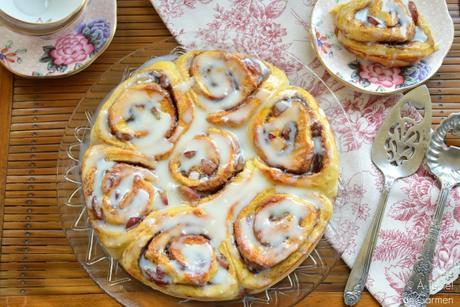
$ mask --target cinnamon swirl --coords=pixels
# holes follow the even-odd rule
[[[414,1],[407,2],[402,0],[353,0],[348,2],[337,5],[331,12],[335,17],[337,39],[344,47],[361,58],[376,62],[389,67],[409,66],[432,54],[437,48],[429,27],[418,11]]]
[[[104,143],[140,152],[158,160],[167,158],[173,149],[178,139],[188,128],[193,118],[193,105],[188,95],[174,89],[182,80],[174,63],[162,61],[154,64],[142,70],[118,86],[104,104],[100,111],[91,133],[91,144]]]
[[[283,184],[292,185],[300,187],[319,189],[331,198],[337,193],[338,167],[338,156],[332,132],[325,116],[313,97],[302,88],[291,86],[276,93],[254,117],[251,124],[250,133],[257,153],[260,159],[255,160],[257,165],[274,180]]]
[[[332,212],[332,205],[329,199],[322,195],[309,195],[303,198],[284,193],[280,193],[270,190],[266,190],[251,201],[237,216],[233,224],[234,234],[234,243],[232,260],[234,261],[238,277],[243,286],[253,292],[260,290],[275,283],[291,271],[295,264],[303,261],[313,248],[321,236],[325,226],[325,221],[329,220]]]
[[[215,124],[234,126],[239,126],[245,122],[260,103],[276,89],[288,84],[287,76],[281,70],[266,62],[256,58],[241,54],[232,54],[217,50],[211,51],[192,51],[184,54],[176,62],[184,79],[191,79],[195,80],[190,92],[196,103],[208,112],[207,120]]]
[[[166,293],[186,298],[191,297],[204,300],[222,300],[234,298],[240,291],[236,277],[235,269],[229,259],[228,252],[223,244],[216,243],[211,227],[212,221],[209,215],[202,208],[178,207],[157,214],[155,218],[125,251],[122,258],[122,263],[129,273],[151,287]]]
[[[170,160],[169,168],[172,175],[183,187],[182,191],[188,191],[188,193],[196,192],[195,195],[200,196],[200,193],[212,192],[220,188],[244,166],[244,159],[241,154],[238,141],[232,133],[227,131],[214,128],[209,128],[206,134],[195,135],[187,144],[185,148],[176,151],[176,155]],[[187,194],[192,201],[200,199],[194,199],[193,194]]]
[[[161,191],[154,186],[158,176],[153,172],[154,162],[142,155],[132,151],[104,145],[96,145],[89,148],[84,155],[82,168],[83,192],[86,199],[87,211],[93,226],[97,233],[99,238],[112,254],[119,255],[127,243],[136,236],[144,219],[153,211],[165,207],[160,197]]]

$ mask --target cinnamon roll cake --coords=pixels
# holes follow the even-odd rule
[[[82,167],[83,189],[89,217],[100,241],[133,277],[154,289],[174,296],[199,300],[229,300],[264,290],[282,279],[303,262],[321,238],[332,213],[338,185],[338,155],[332,131],[324,114],[313,97],[304,89],[290,85],[284,72],[273,65],[250,55],[230,53],[219,50],[186,52],[174,61],[161,61],[140,70],[117,87],[103,104],[91,132],[91,144],[84,156]]]

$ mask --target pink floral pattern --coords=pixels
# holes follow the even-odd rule
[[[87,23],[83,23],[79,25],[76,33],[68,33],[58,38],[53,45],[47,45],[42,47],[44,52],[39,61],[47,64],[48,73],[53,73],[57,71],[64,72],[72,65],[74,70],[78,69],[82,64],[82,63],[96,54],[98,50],[102,48],[109,38],[111,30],[109,24],[104,19],[98,19]]]
[[[185,13],[187,9],[194,9],[198,3],[208,4],[213,0],[161,0],[157,2],[157,7],[159,8],[159,12],[165,20],[170,20],[181,17]]]
[[[365,64],[361,63],[360,68],[359,74],[361,78],[366,79],[371,83],[380,85],[389,88],[402,84],[404,80],[400,73],[401,73],[401,69],[396,67],[392,68],[386,67],[380,64],[376,63],[369,63]]]
[[[439,191],[435,184],[435,180],[429,176],[428,172],[422,167],[416,174],[404,180],[405,185],[401,189],[407,196],[408,198],[395,202],[392,206],[389,214],[393,219],[404,222],[407,230],[414,238],[424,238],[436,206],[436,196]]]
[[[79,33],[77,34],[69,33],[63,37],[59,38],[56,42],[54,49],[50,53],[51,56],[55,65],[67,65],[79,62],[85,60],[94,50],[94,46],[90,43],[86,37]]]
[[[335,248],[339,251],[347,264],[352,265],[373,216],[383,182],[381,174],[372,164],[369,153],[374,137],[387,112],[401,96],[397,95],[380,97],[358,93],[346,88],[327,73],[310,48],[310,43],[306,36],[310,23],[308,19],[315,0],[298,1],[274,0],[172,1],[159,0],[153,2],[155,7],[179,41],[192,48],[200,47],[227,48],[232,45],[235,51],[250,51],[283,68],[288,74],[291,81],[307,89],[316,97],[327,97],[327,89],[324,84],[301,74],[299,64],[288,54],[293,54],[314,71],[334,92],[342,104],[343,110],[333,102],[322,105],[341,147],[342,171],[339,194],[335,206],[335,211],[326,235]],[[410,273],[413,264],[422,246],[439,191],[435,180],[423,168],[412,177],[397,182],[394,187],[379,237],[367,287],[383,306],[398,306],[401,302],[401,291]],[[460,216],[460,187],[452,195],[442,226],[442,234],[436,251],[433,281],[440,280],[452,272],[455,264],[460,262],[459,248]],[[401,86],[401,76],[406,82],[419,78],[414,74],[425,70],[411,71],[383,70],[377,66],[365,66],[360,74],[356,68],[357,80],[375,81],[382,89],[386,86]],[[323,54],[328,54],[330,48],[326,35],[320,34],[312,39],[321,44]],[[195,31],[197,35],[187,36],[189,31]]]
[[[371,145],[376,132],[383,121],[386,109],[394,105],[397,100],[400,96],[396,95],[385,98],[374,96],[370,96],[356,92],[351,96],[342,99],[342,103],[347,115],[347,118],[340,109],[333,110],[327,109],[326,111],[335,114],[329,118],[333,123],[335,130],[339,134],[346,146],[346,151],[351,151],[360,149],[363,144]],[[347,128],[348,123],[352,125],[352,130]]]

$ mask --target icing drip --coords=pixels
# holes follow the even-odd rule
[[[176,118],[174,106],[170,105],[164,106],[171,103],[165,100],[165,96],[156,93],[151,94],[143,90],[130,90],[124,93],[112,107],[110,119],[110,123],[118,138],[128,140],[141,152],[149,156],[153,156],[171,149],[173,145],[167,138],[171,135],[174,128]]]
[[[106,228],[115,227],[114,230],[118,229],[129,228],[133,226],[154,209],[155,197],[155,190],[154,183],[157,179],[156,175],[148,169],[139,167],[124,163],[120,163],[105,160],[102,154],[93,154],[86,160],[87,168],[94,170],[94,180],[92,194],[87,197],[86,202],[87,208],[93,212],[101,227]]]
[[[413,39],[412,40],[412,41],[417,42],[426,42],[428,39],[427,35],[424,32],[421,28],[417,26],[415,29],[415,34]]]
[[[199,99],[208,111],[213,112],[217,112],[231,109],[238,106],[266,79],[269,74],[269,70],[260,60],[256,59],[246,58],[241,61],[237,58],[219,53],[203,53],[195,56],[191,63],[190,72],[194,79]]]
[[[369,14],[369,8],[365,7],[367,8],[362,9],[355,13],[355,19],[361,22],[361,23],[368,24],[368,19],[367,21]]]

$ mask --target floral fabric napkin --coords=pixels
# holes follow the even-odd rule
[[[315,0],[302,0],[296,1],[276,0],[152,0],[153,5],[173,35],[185,46],[192,47],[199,40],[215,47],[222,43],[233,43],[237,48],[257,50],[259,56],[267,59],[288,71],[296,70],[296,66],[284,51],[289,51],[317,73],[335,93],[341,102],[355,133],[355,139],[350,134],[350,129],[340,129],[341,123],[346,121],[340,110],[326,110],[327,115],[336,112],[336,116],[329,116],[343,150],[342,159],[359,159],[361,168],[345,170],[342,174],[342,190],[336,204],[338,220],[333,221],[338,231],[327,233],[328,238],[342,254],[342,258],[348,265],[352,266],[373,217],[383,184],[382,176],[370,161],[370,151],[373,139],[387,112],[400,96],[380,97],[359,93],[345,87],[328,75],[315,57],[309,37],[310,29],[310,16]],[[397,182],[392,189],[379,236],[367,285],[370,292],[383,306],[398,306],[402,302],[401,293],[411,272],[413,264],[423,245],[436,206],[439,186],[423,167],[415,175]],[[453,190],[446,208],[439,241],[436,249],[431,287],[431,292],[435,293],[457,278],[460,272],[460,188]],[[400,82],[401,77],[399,69],[393,69],[390,74],[370,66],[361,71],[361,76],[384,87]],[[314,37],[325,53],[331,52],[327,37]],[[195,31],[196,35],[183,35]],[[344,242],[343,237],[352,238]]]

